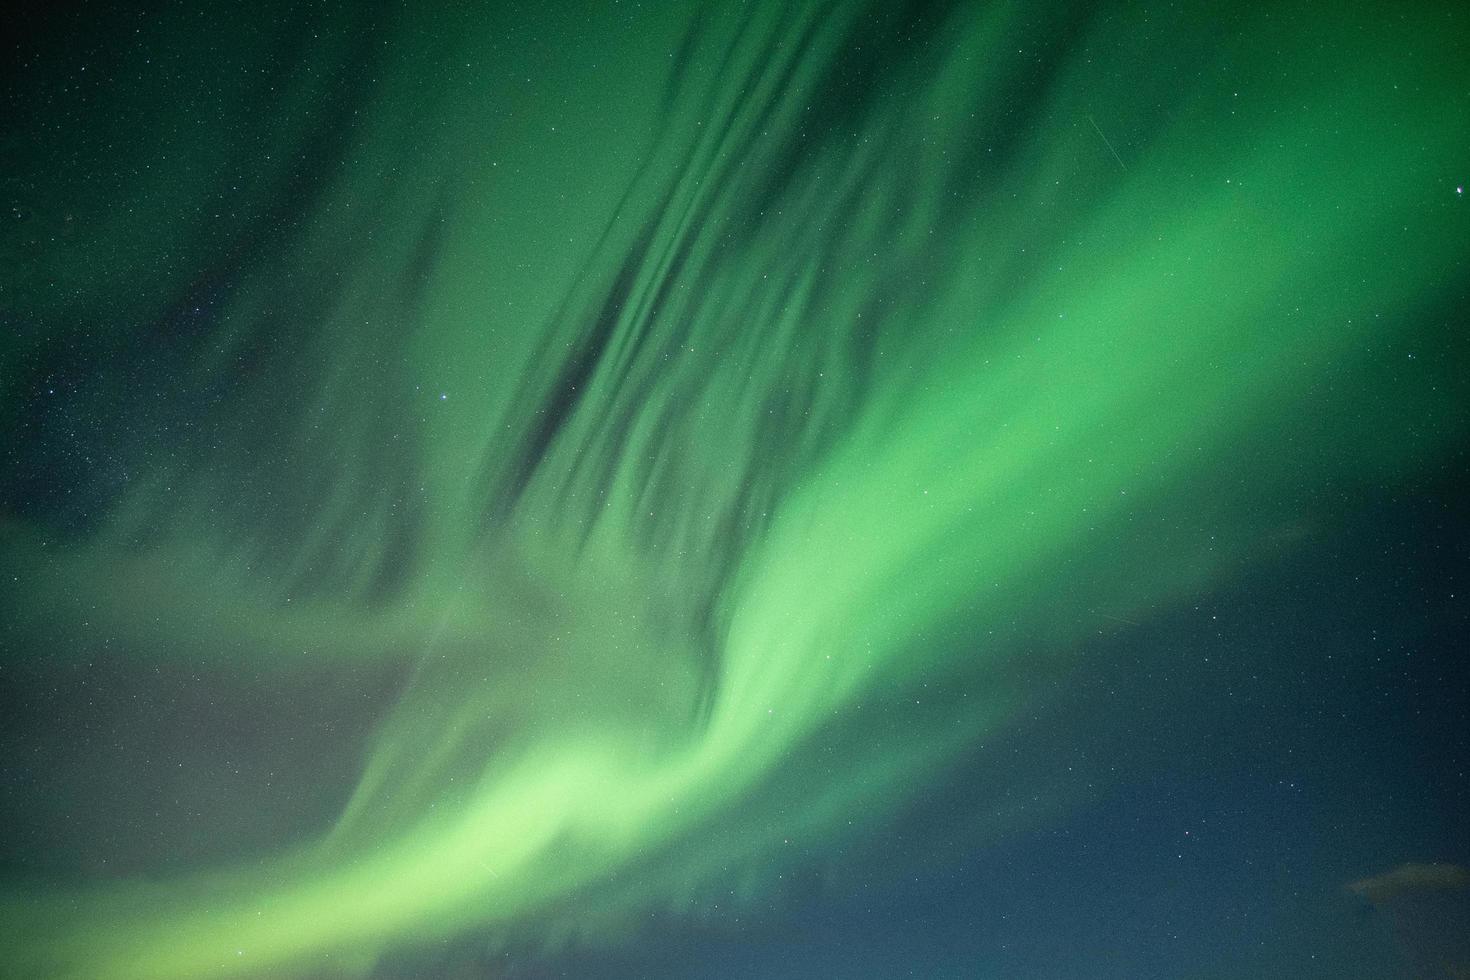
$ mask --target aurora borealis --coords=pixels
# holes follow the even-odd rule
[[[1355,909],[1347,886],[1402,865],[1469,864],[1465,642],[1470,521],[1461,492],[1470,441],[1470,27],[1451,5],[839,3],[714,3],[82,5],[29,15],[6,84],[0,286],[0,827],[0,976],[89,978],[554,976],[1375,977],[1426,960]]]

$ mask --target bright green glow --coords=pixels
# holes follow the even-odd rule
[[[1434,458],[1466,393],[1452,366],[1407,359],[1438,344],[1443,305],[1467,257],[1466,221],[1450,175],[1470,140],[1466,69],[1432,15],[1396,27],[1308,10],[1209,11],[1148,25],[1121,10],[1089,20],[1074,48],[1058,49],[1068,12],[998,7],[951,15],[917,54],[888,44],[893,25],[773,3],[748,21],[738,8],[708,16],[666,115],[664,86],[684,15],[641,15],[634,29],[547,14],[531,33],[578,39],[506,64],[498,33],[444,18],[399,27],[349,155],[296,240],[247,273],[229,300],[222,343],[196,358],[197,383],[233,373],[261,322],[281,308],[307,319],[307,292],[326,269],[344,276],[300,357],[273,365],[284,394],[247,391],[238,434],[271,423],[282,461],[263,474],[243,447],[191,446],[193,465],[157,463],[86,540],[56,547],[44,527],[10,522],[6,540],[25,593],[3,609],[16,642],[65,650],[99,628],[142,657],[255,661],[263,670],[414,656],[418,673],[377,733],[354,798],[327,834],[270,859],[179,880],[12,892],[5,900],[7,961],[23,975],[161,978],[367,970],[380,952],[486,926],[547,940],[612,928],[715,883],[781,866],[784,839],[832,840],[911,794],[922,775],[1026,706],[1036,656],[1065,656],[1107,610],[1155,609],[1225,573],[1263,533],[1296,517],[1303,492],[1343,479],[1389,480]],[[628,257],[625,291],[595,371],[576,380],[578,404],[524,481],[512,475]],[[965,700],[870,747],[848,747],[853,710],[871,699],[908,700],[930,680],[961,685]],[[421,507],[422,560],[390,603],[366,599],[401,514],[389,483]],[[882,70],[866,103],[828,74],[866,37]],[[185,273],[139,259],[160,278],[127,302],[144,309]],[[412,300],[400,284],[429,239],[438,242]],[[79,283],[67,313],[105,303]],[[275,520],[292,507],[312,516],[302,530]]]

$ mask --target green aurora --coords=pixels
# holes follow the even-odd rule
[[[325,676],[339,689],[392,688],[356,741],[350,776],[324,776],[294,834],[261,845],[179,844],[201,856],[125,874],[12,879],[0,891],[6,976],[98,978],[369,976],[383,957],[466,935],[553,948],[627,934],[651,911],[763,902],[793,866],[842,858],[973,746],[1025,730],[1078,671],[1083,641],[1189,600],[1347,512],[1349,494],[1391,488],[1435,467],[1467,433],[1463,311],[1470,228],[1457,186],[1470,144],[1470,53],[1460,10],[1309,5],[749,4],[555,5],[533,12],[427,4],[237,11],[96,23],[101,55],[60,36],[41,43],[32,98],[3,138],[10,194],[29,215],[0,236],[0,425],[10,450],[0,505],[0,646],[8,668],[63,672],[100,659],[289,686]],[[1093,784],[997,771],[994,797],[964,821],[978,845],[1075,803]],[[215,807],[260,819],[302,802],[221,791]],[[57,813],[93,805],[83,784],[49,798]]]

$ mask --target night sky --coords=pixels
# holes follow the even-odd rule
[[[1470,49],[1470,12],[1452,3],[961,2],[888,0],[158,3],[59,3],[6,17],[0,78],[0,977],[99,980],[510,978],[1273,978],[1391,980],[1470,977]]]

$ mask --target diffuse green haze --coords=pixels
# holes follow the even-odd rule
[[[68,328],[109,351],[166,352],[176,383],[167,423],[115,392],[133,423],[106,436],[135,473],[122,487],[87,488],[84,514],[10,502],[6,515],[6,647],[11,657],[90,658],[96,636],[139,660],[226,661],[285,676],[305,663],[410,662],[409,683],[376,728],[351,800],[318,837],[182,878],[14,888],[4,898],[6,960],[22,975],[148,978],[369,972],[380,954],[473,930],[545,943],[610,930],[742,880],[758,893],[801,837],[808,859],[876,820],[958,752],[1032,706],[1103,611],[1155,610],[1230,571],[1267,531],[1321,512],[1314,495],[1333,484],[1391,482],[1429,463],[1463,422],[1464,379],[1409,355],[1442,342],[1469,248],[1450,174],[1468,144],[1465,53],[1434,12],[1382,25],[1365,13],[1205,8],[1167,15],[1024,5],[771,5],[624,15],[543,13],[535,23],[420,11],[325,27],[382,43],[312,45],[274,95],[295,106],[259,143],[270,157],[307,154],[293,120],[336,119],[340,132],[292,177],[258,176],[259,229],[198,250],[213,279],[138,255],[138,286],[48,292],[50,254],[37,253],[13,292],[35,330],[14,342],[4,395],[25,415],[25,371]],[[934,698],[938,706],[875,734],[861,706]],[[175,295],[209,303],[199,322],[168,311],[166,343],[137,338]],[[973,820],[980,836],[1004,819],[1000,800]],[[94,373],[120,390],[136,382],[123,366]],[[89,250],[130,233],[98,225]],[[118,195],[160,204],[147,181]],[[184,215],[159,230],[187,239]]]

